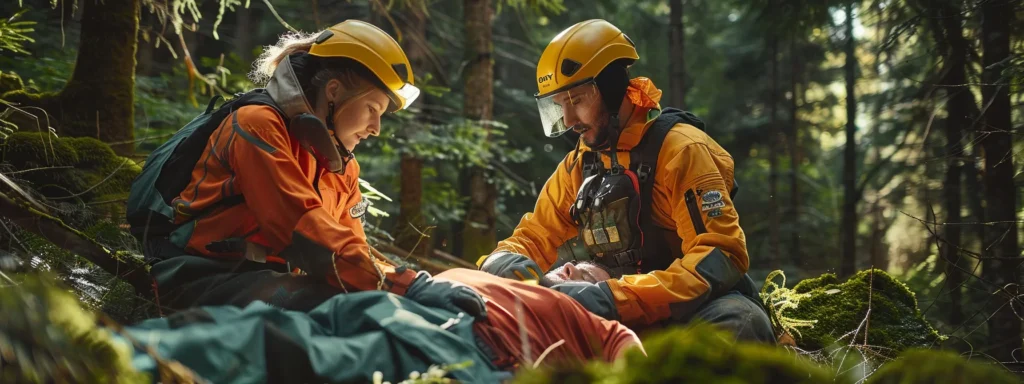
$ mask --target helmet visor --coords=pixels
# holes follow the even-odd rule
[[[580,122],[580,116],[588,112],[598,103],[594,102],[599,99],[596,85],[592,80],[564,91],[556,92],[547,96],[537,97],[537,102],[543,130],[547,137],[556,137],[564,133]]]
[[[388,112],[393,112],[406,109],[420,96],[420,89],[417,87],[409,83],[404,83],[403,86],[396,90],[391,90],[389,93],[389,97],[392,102]]]

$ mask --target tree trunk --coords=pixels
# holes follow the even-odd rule
[[[847,117],[846,128],[846,141],[844,151],[843,170],[844,200],[842,210],[841,239],[842,237],[840,276],[845,277],[852,276],[856,269],[856,237],[857,229],[856,204],[859,196],[856,196],[856,143],[855,139],[856,129],[856,117],[857,107],[855,95],[856,69],[857,63],[855,55],[856,43],[853,34],[853,3],[848,3],[845,8],[846,18],[845,34],[847,39],[845,49],[845,76],[847,97],[846,102]]]
[[[137,46],[136,59],[137,63],[136,68],[136,74],[143,76],[150,76],[154,74],[155,45],[158,34],[154,27],[147,32],[139,31],[136,41]],[[145,12],[140,15],[140,24],[154,25],[158,24],[155,15],[149,12]]]
[[[464,88],[464,116],[476,120],[491,120],[493,111],[493,71],[491,22],[493,17],[492,0],[464,0],[465,52],[467,61]],[[488,182],[489,176],[487,170],[481,167],[475,167],[467,173],[468,180],[463,183],[469,188],[469,200],[466,217],[461,234],[461,257],[474,262],[479,256],[490,253],[496,244],[496,213],[497,191],[495,184]],[[487,124],[483,124],[483,129],[488,130]]]
[[[983,152],[980,145],[968,146],[971,151],[968,161],[963,165],[964,175],[961,194],[966,198],[965,204],[968,210],[968,221],[975,223],[986,223],[984,201],[982,197],[986,196],[982,171],[982,160]],[[994,281],[993,273],[985,268],[983,259],[975,260],[966,259],[971,266],[966,270],[971,271],[971,275],[966,275],[964,303],[982,303],[989,298],[989,293],[993,288],[984,284],[984,281]],[[969,232],[962,236],[962,244],[970,244],[970,249],[980,256],[987,253],[985,249],[986,239],[986,225],[978,224],[965,227]],[[979,122],[972,125],[970,143],[979,143],[982,133],[977,130],[983,123]],[[971,114],[976,118],[979,114],[976,108]],[[975,277],[980,275],[980,279]]]
[[[251,62],[255,59],[252,48],[256,44],[252,43],[255,37],[254,29],[258,26],[259,19],[256,14],[258,9],[241,7],[235,11],[235,22],[233,45],[232,51],[238,52],[241,61],[246,63]],[[254,19],[257,23],[253,23]]]
[[[797,38],[792,38],[790,52],[791,76],[790,91],[791,95],[790,104],[790,131],[787,136],[790,161],[790,200],[789,227],[791,234],[789,256],[795,260],[801,260],[800,249],[800,222],[801,212],[800,207],[799,170],[801,159],[801,149],[799,145],[799,130],[797,92],[797,85],[799,81],[799,64],[800,56],[797,50]]]
[[[770,233],[770,239],[771,249],[768,261],[770,265],[779,265],[783,262],[781,248],[780,222],[778,180],[779,169],[778,162],[778,139],[779,133],[777,117],[778,93],[778,40],[777,36],[772,36],[770,41],[771,59],[771,86],[769,98],[769,104],[770,122],[768,146],[770,171],[769,172],[769,214],[771,218]]]
[[[888,264],[888,254],[885,248],[885,237],[888,227],[886,224],[886,220],[883,214],[884,209],[881,205],[881,199],[876,199],[871,203],[872,207],[870,211],[872,218],[872,223],[870,249],[870,264],[872,268],[887,270]]]
[[[971,223],[985,223],[985,210],[982,197],[986,195],[984,188],[984,181],[981,162],[983,154],[979,145],[971,148],[972,152],[970,158],[962,168],[964,172],[964,179],[963,190],[964,196],[971,196],[966,200]],[[986,232],[985,225],[973,225],[969,227],[972,231],[978,255],[985,253]],[[981,133],[976,131],[980,124],[975,124],[971,141],[976,143],[980,142]],[[981,277],[985,280],[991,280],[990,271],[981,268]]]
[[[85,0],[82,11],[80,39],[75,67],[65,87],[59,93],[38,95],[21,92],[8,98],[8,101],[40,107],[58,120],[58,134],[75,137],[94,137],[108,143],[118,143],[111,146],[118,154],[126,155],[134,151],[134,78],[136,62],[138,19],[140,7],[138,0]]]
[[[937,9],[938,17],[933,19],[937,23],[941,21],[941,27],[937,28],[944,33],[944,41],[939,42],[945,57],[946,75],[943,83],[947,85],[946,92],[949,96],[946,106],[947,117],[945,126],[947,167],[944,181],[943,208],[947,225],[943,227],[944,246],[940,249],[940,257],[947,262],[946,283],[950,290],[951,305],[948,318],[951,325],[955,326],[963,323],[962,298],[964,275],[962,271],[965,263],[961,259],[961,225],[955,224],[962,221],[961,214],[962,205],[961,196],[963,169],[963,131],[972,124],[971,111],[976,108],[969,88],[959,86],[967,83],[966,70],[968,54],[968,45],[962,34],[962,20],[960,6],[954,1],[943,1],[940,6],[932,5],[931,9]]]
[[[401,248],[407,250],[420,257],[426,257],[433,248],[433,242],[421,236],[426,226],[422,211],[422,196],[423,192],[422,173],[424,162],[414,153],[406,152],[401,155],[400,166],[400,180],[399,211],[395,232],[396,244]],[[426,16],[418,7],[407,5],[396,18],[402,32],[403,39],[401,44],[408,57],[413,68],[419,70],[421,74],[427,66],[427,47],[422,39],[426,34]],[[417,123],[406,126],[402,133],[409,137],[430,122],[429,110],[423,110],[417,117]],[[419,103],[426,103],[428,98],[424,96]]]
[[[395,242],[400,248],[408,250],[420,256],[426,256],[433,247],[433,243],[428,239],[422,237],[421,232],[428,234],[425,229],[426,225],[422,212],[422,178],[423,160],[410,153],[403,153],[400,162],[400,175],[399,214],[397,220],[395,234]]]
[[[669,89],[671,93],[668,101],[678,108],[685,109],[685,88],[686,84],[684,44],[685,43],[684,12],[684,4],[683,0],[670,0],[670,19],[669,38],[670,49],[669,66],[670,76]]]
[[[1011,110],[1008,83],[1001,75],[1010,54],[1010,33],[1014,15],[1013,2],[991,1],[982,3],[982,31],[983,65],[982,84],[983,105],[989,105],[985,113],[985,133],[981,143],[985,153],[986,219],[992,222],[987,231],[988,238],[985,245],[989,250],[985,256],[984,269],[994,271],[993,278],[999,293],[991,303],[992,317],[988,319],[990,349],[989,354],[1000,361],[1012,361],[1012,350],[1022,348],[1021,331],[1021,322],[1010,305],[1016,305],[1017,286],[1020,282],[1017,270],[1020,263],[1018,251],[1016,217],[1016,192],[1013,181],[1014,173],[1012,145],[1012,133]]]

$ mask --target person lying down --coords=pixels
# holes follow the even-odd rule
[[[464,382],[482,383],[499,382],[511,377],[516,370],[524,367],[577,360],[614,360],[633,348],[644,354],[642,345],[634,332],[616,321],[609,321],[590,313],[569,296],[534,283],[509,280],[472,269],[451,269],[433,277],[472,288],[485,300],[486,318],[476,319],[464,313],[424,306],[404,297],[379,291],[338,294],[309,312],[287,311],[260,301],[243,308],[224,306],[192,308],[163,318],[147,320],[127,329],[128,334],[140,344],[153,347],[162,357],[179,361],[207,380],[218,383],[241,382],[372,382],[376,371],[386,381],[397,382],[409,377],[410,372],[426,372],[430,366],[460,366],[449,371],[448,377]],[[541,283],[585,279],[586,273],[602,273],[591,265],[554,269]],[[155,364],[145,354],[136,354],[135,367],[155,374]]]

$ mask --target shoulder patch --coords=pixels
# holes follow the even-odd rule
[[[701,197],[702,202],[706,204],[714,203],[720,201],[722,198],[722,193],[717,190],[710,190],[703,193]]]

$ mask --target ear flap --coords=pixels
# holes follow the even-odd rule
[[[319,165],[335,173],[343,174],[348,161],[355,157],[343,146],[334,145],[335,140],[326,126],[320,119],[310,113],[302,113],[292,118],[289,124],[289,129],[299,142],[301,146],[312,154]]]

